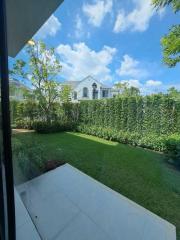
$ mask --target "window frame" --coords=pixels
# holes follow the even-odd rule
[[[10,114],[9,99],[9,85],[8,62],[8,58],[7,35],[6,12],[6,0],[0,0],[0,29],[1,33],[0,42],[0,70],[1,92],[1,122],[2,136],[1,147],[0,170],[0,185],[1,189],[0,194],[2,213],[0,216],[0,240],[16,240],[15,213],[14,193],[13,170],[12,161],[11,138]]]
[[[89,92],[88,88],[87,87],[83,87],[83,98],[88,98]],[[86,92],[85,93],[85,91],[86,91]]]
[[[77,91],[75,91],[74,90],[73,95],[74,100],[77,100]]]
[[[109,93],[108,89],[103,89],[102,92],[102,98],[108,98]]]

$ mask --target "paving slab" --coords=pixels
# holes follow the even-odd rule
[[[52,240],[66,240],[87,240],[91,239],[100,240],[102,239],[117,240],[176,240],[176,231],[175,226],[125,197],[102,184],[90,177],[68,164],[58,168],[17,187],[19,193],[38,231],[43,239]]]
[[[41,240],[41,239],[27,211],[19,195],[15,189],[15,204],[16,222],[16,239],[19,240]]]

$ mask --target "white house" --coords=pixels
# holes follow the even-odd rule
[[[25,95],[24,97],[25,92],[32,91],[31,89],[21,82],[19,80],[15,79],[10,79],[9,84],[10,82],[10,98],[11,100],[15,100],[20,101],[25,99]]]
[[[73,102],[76,102],[82,100],[87,100],[100,99],[111,98],[111,88],[107,86],[106,86],[95,79],[91,76],[87,76],[87,77],[80,81],[66,81],[64,84],[71,86],[72,90],[72,94],[71,98]]]

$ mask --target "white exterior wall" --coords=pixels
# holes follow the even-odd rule
[[[97,87],[96,89],[98,92],[98,98],[96,99],[100,99],[104,98],[102,96],[102,90],[105,90],[106,88],[103,88],[103,85],[91,77],[87,77],[84,81],[80,82],[73,90],[72,94],[72,101],[85,100],[92,100],[93,98],[93,86],[92,88],[93,83],[96,83]],[[88,95],[87,97],[83,97],[83,89],[86,88],[88,89]],[[110,98],[111,96],[111,92],[110,88],[107,88],[108,91],[108,97],[105,98]],[[77,92],[77,100],[74,100],[74,95],[73,93],[76,92]]]

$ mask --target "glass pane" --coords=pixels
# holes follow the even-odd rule
[[[5,222],[7,222],[7,219],[5,217],[6,208],[4,196],[4,191],[5,187],[4,184],[5,180],[4,175],[4,170],[3,155],[3,151],[2,134],[2,120],[1,103],[1,96],[0,99],[0,210],[0,231],[2,239],[5,239]],[[1,80],[0,82],[0,89],[1,87]],[[1,93],[1,88],[0,90],[0,95]]]

